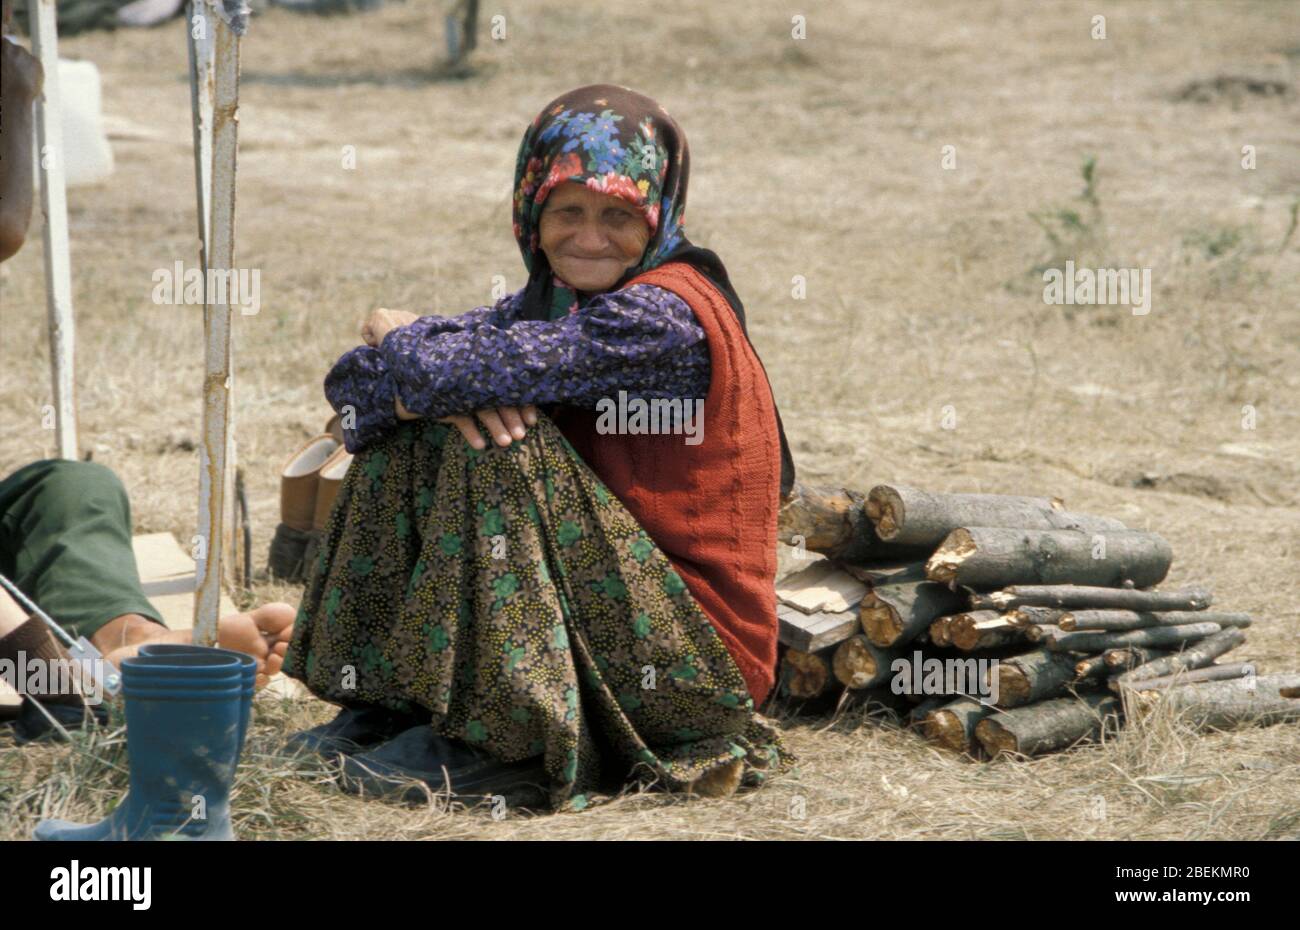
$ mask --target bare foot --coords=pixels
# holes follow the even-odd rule
[[[220,647],[242,652],[256,659],[258,667],[256,688],[264,687],[270,677],[279,672],[292,635],[296,609],[287,603],[273,602],[246,612],[235,613],[221,618],[218,623],[218,643]],[[113,619],[93,635],[92,642],[108,661],[119,666],[122,660],[137,655],[140,646],[152,642],[191,644],[192,630],[175,631],[137,614],[127,614]]]

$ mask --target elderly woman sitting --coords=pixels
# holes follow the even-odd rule
[[[464,795],[497,795],[573,809],[632,780],[713,795],[758,782],[792,762],[773,727],[755,712],[774,684],[776,521],[780,493],[795,475],[765,372],[746,335],[742,306],[717,255],[688,243],[682,228],[690,160],[684,134],[658,103],[623,87],[598,84],[573,90],[549,104],[525,132],[516,165],[512,226],[530,276],[524,289],[451,320],[379,309],[362,328],[366,344],[345,354],[325,379],[326,395],[344,420],[346,444],[356,455],[335,505],[298,615],[284,670],[345,709],[334,722],[300,735],[297,743],[342,755],[346,783],[370,792],[396,792],[412,778]],[[696,435],[675,420],[653,432],[609,415],[609,406],[681,400]]]

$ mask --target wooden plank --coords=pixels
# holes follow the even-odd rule
[[[149,600],[161,614],[166,625],[173,630],[192,629],[196,579],[196,564],[169,532],[135,535],[132,542],[142,586]],[[223,591],[220,600],[220,612],[222,616],[236,612],[236,606]]]
[[[812,614],[824,611],[841,612],[849,610],[859,604],[869,589],[867,585],[828,560],[820,560],[781,579],[775,587],[778,600],[807,614]]]
[[[777,609],[779,625],[779,641],[792,648],[805,652],[815,652],[843,641],[859,632],[860,624],[858,611],[805,613],[788,605],[778,604]]]

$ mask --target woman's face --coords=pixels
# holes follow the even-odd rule
[[[639,262],[650,236],[649,226],[640,211],[625,199],[594,191],[577,181],[566,181],[556,186],[547,196],[540,222],[540,246],[555,273],[577,291],[598,292],[612,287],[628,268]]]

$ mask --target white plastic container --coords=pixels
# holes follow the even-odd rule
[[[95,184],[108,178],[114,171],[113,155],[103,126],[101,84],[98,68],[90,61],[59,59],[60,104],[64,151],[63,164],[66,187]],[[39,155],[33,158],[34,172],[39,183]]]

